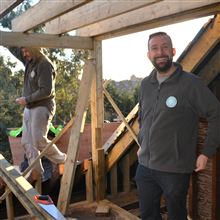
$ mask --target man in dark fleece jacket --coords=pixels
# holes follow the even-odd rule
[[[22,96],[16,99],[16,101],[19,105],[24,106],[23,125],[23,129],[22,138],[21,142],[24,148],[27,159],[29,164],[31,164],[39,154],[50,142],[47,137],[47,135],[51,121],[55,113],[55,77],[56,77],[54,69],[50,61],[38,48],[24,48],[26,47],[19,48],[11,47],[9,49],[12,54],[21,61],[25,65],[24,84],[23,92]],[[47,151],[45,155],[47,158],[56,164],[64,163],[66,159],[66,154],[61,152],[56,145],[52,145]],[[39,175],[43,174],[43,167],[41,161],[33,168],[31,177],[33,181],[37,179]]]
[[[162,220],[160,213],[160,198],[163,193],[167,205],[169,220],[187,220],[186,198],[189,185],[190,176],[193,171],[201,171],[205,169],[208,159],[216,152],[216,148],[220,145],[220,104],[217,99],[198,77],[190,73],[183,71],[181,65],[173,62],[173,57],[175,54],[175,49],[173,48],[171,39],[165,32],[158,32],[149,36],[148,45],[148,57],[155,68],[152,74],[144,79],[141,84],[139,99],[140,110],[139,115],[140,130],[138,136],[141,147],[138,152],[138,156],[139,164],[136,173],[136,182],[139,193],[139,197],[141,216],[142,220]],[[208,130],[202,153],[196,158],[196,148],[198,132],[199,118],[205,118],[208,122]]]

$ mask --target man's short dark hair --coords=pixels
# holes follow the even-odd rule
[[[170,41],[172,47],[172,41],[169,35],[165,32],[156,32],[154,33],[150,35],[149,34],[148,45],[148,49],[149,47],[149,43],[152,38],[156,36],[167,36]]]

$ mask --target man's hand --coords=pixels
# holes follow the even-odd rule
[[[16,99],[16,101],[19,105],[24,106],[26,106],[27,103],[26,102],[25,97],[20,97]]]
[[[205,169],[206,168],[207,160],[208,162],[208,157],[202,154],[198,156],[196,163],[196,167],[195,172],[197,172]]]

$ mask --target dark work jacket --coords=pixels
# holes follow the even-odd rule
[[[196,149],[198,133],[199,117],[206,118],[208,122],[208,130],[207,135],[202,153],[210,158],[216,152],[216,148],[220,145],[220,103],[212,93],[203,83],[200,78],[190,73],[184,72],[179,64],[175,64],[177,67],[176,71],[167,79],[159,85],[157,80],[155,71],[149,76],[143,79],[141,85],[139,100],[140,109],[139,116],[140,129],[138,137],[141,147],[140,152],[138,157],[139,163],[146,167],[160,171],[182,173],[190,173],[195,169],[196,155]]]
[[[55,73],[54,69],[52,65],[47,59],[46,57],[42,57],[37,63],[33,60],[29,61],[24,59],[21,52],[21,49],[16,47],[10,47],[9,49],[12,54],[22,62],[25,66],[24,83],[23,92],[23,96],[24,96],[27,103],[26,107],[31,108],[39,106],[43,106],[47,107],[50,112],[54,113],[55,111]]]

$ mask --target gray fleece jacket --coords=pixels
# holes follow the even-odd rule
[[[139,163],[146,167],[160,171],[180,173],[190,173],[195,169],[196,155],[196,149],[198,133],[199,117],[207,119],[208,123],[208,130],[202,154],[210,157],[216,152],[216,148],[220,145],[220,103],[212,93],[203,83],[200,78],[190,73],[184,72],[179,64],[175,64],[177,67],[176,71],[167,79],[163,83],[159,84],[156,78],[156,71],[142,80],[139,98],[140,109],[139,116],[140,129],[138,137],[141,147],[140,152],[138,157]]]
[[[25,60],[23,56],[22,57],[21,49],[16,47],[10,47],[9,49],[11,53],[25,65],[24,83],[23,92],[23,96],[24,96],[27,103],[27,108],[31,108],[39,106],[43,106],[47,107],[50,112],[54,112],[55,110],[55,77],[56,75],[54,69],[52,65],[47,58],[43,56],[40,60],[36,61],[35,59],[30,60],[32,61]]]

